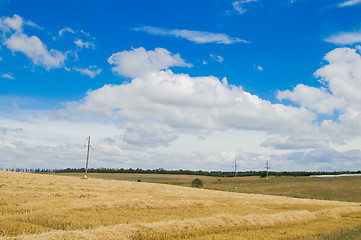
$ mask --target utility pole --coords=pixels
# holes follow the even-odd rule
[[[237,168],[236,159],[235,162],[235,189],[237,189]]]
[[[85,179],[87,179],[87,175],[88,165],[89,156],[90,142],[90,136],[88,137],[87,152],[86,164],[85,173]]]
[[[268,181],[269,177],[269,168],[270,168],[268,163],[268,159],[266,162],[266,167],[265,167],[267,172],[266,176]]]

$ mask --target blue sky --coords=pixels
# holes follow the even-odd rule
[[[0,5],[0,145],[2,154],[0,167],[39,167],[50,168],[83,167],[85,137],[91,134],[94,147],[92,154],[92,167],[116,167],[219,170],[231,170],[234,159],[238,160],[241,170],[262,170],[267,159],[274,170],[359,170],[361,166],[360,138],[361,128],[361,59],[361,0],[318,1],[302,0],[283,0],[143,1],[33,1],[1,0]]]

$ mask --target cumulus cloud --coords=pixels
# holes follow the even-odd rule
[[[6,39],[4,43],[10,50],[20,52],[24,54],[31,59],[35,65],[39,65],[44,67],[45,69],[49,70],[53,68],[59,68],[64,66],[65,56],[64,54],[54,49],[48,50],[46,46],[38,37],[34,36],[29,37],[25,34],[21,33],[15,33],[8,39]]]
[[[237,38],[233,38],[225,34],[219,33],[215,33],[200,31],[196,31],[177,29],[171,30],[155,27],[147,26],[143,26],[145,27],[135,28],[136,31],[141,31],[149,33],[154,35],[171,36],[177,37],[184,38],[190,41],[201,44],[207,43],[230,44],[236,43],[239,42],[245,43],[249,43],[249,41],[244,40]]]
[[[239,0],[237,1],[236,1],[232,3],[233,7],[239,14],[243,14],[244,13],[247,11],[245,8],[246,5],[252,2],[257,2],[257,0]]]
[[[45,69],[49,70],[53,68],[59,68],[64,66],[64,62],[66,58],[64,54],[54,49],[48,50],[46,45],[36,36],[32,36],[30,37],[23,32],[23,28],[24,24],[23,18],[15,14],[12,18],[8,17],[0,19],[0,28],[5,34],[10,34],[10,37],[4,37],[2,40],[3,44],[12,51],[16,52],[20,52],[24,54],[32,60],[35,65],[39,65],[44,67]]]
[[[196,130],[197,129],[223,129],[231,127],[253,129],[279,129],[287,127],[283,124],[291,125],[299,121],[293,117],[299,114],[298,119],[311,121],[313,115],[298,109],[277,104],[272,104],[246,92],[239,87],[225,85],[215,77],[193,77],[183,74],[175,74],[169,70],[156,72],[134,79],[129,83],[118,85],[106,85],[99,89],[89,92],[82,103],[76,109],[106,116],[111,116],[115,114],[123,119],[129,119],[129,121],[150,121],[167,123],[172,127]],[[266,120],[261,116],[267,116]]]
[[[265,146],[282,146],[286,146],[285,142],[301,146],[302,142],[309,141],[313,142],[316,140],[321,144],[326,145],[331,142],[344,145],[346,141],[355,137],[361,134],[361,95],[359,94],[361,90],[361,57],[355,49],[347,48],[337,48],[326,55],[323,59],[329,63],[322,67],[315,72],[315,76],[319,78],[323,86],[317,88],[299,84],[291,91],[288,90],[279,92],[278,97],[280,100],[287,99],[305,108],[315,111],[319,114],[326,114],[331,116],[320,122],[319,126],[315,126],[315,129],[307,136],[306,132],[298,136],[291,136],[287,138],[280,138],[271,140],[264,142]],[[318,143],[314,143],[316,147]]]
[[[343,2],[342,2],[337,5],[340,7],[346,7],[353,6],[359,4],[361,4],[361,0],[348,0]]]
[[[316,71],[315,76],[320,77],[322,82],[326,84],[334,97],[341,97],[345,99],[348,106],[352,107],[358,110],[361,110],[361,95],[359,94],[361,90],[361,56],[357,53],[355,49],[347,48],[338,48],[328,53],[323,59],[330,63]]]
[[[221,81],[214,77],[191,77],[185,74],[176,74],[169,70],[163,71],[162,69],[176,65],[186,65],[179,55],[174,55],[164,49],[157,49],[153,51],[147,51],[142,48],[131,50],[112,55],[108,62],[118,65],[112,70],[120,75],[134,77],[131,82],[118,85],[106,85],[99,89],[88,92],[86,97],[80,102],[69,103],[67,109],[53,113],[53,118],[70,117],[74,114],[79,113],[89,116],[95,116],[109,118],[127,127],[122,140],[130,144],[139,144],[145,146],[153,146],[166,145],[170,142],[176,140],[181,133],[204,135],[213,131],[231,129],[248,129],[270,131],[285,131],[295,128],[309,127],[314,119],[315,115],[306,110],[279,104],[273,104],[245,91],[241,87],[229,86],[226,80]]]
[[[74,68],[74,70],[84,75],[86,75],[90,77],[90,78],[94,78],[101,73],[102,69],[101,69],[96,66],[90,66],[90,67],[83,69],[85,68]]]
[[[327,120],[323,121],[321,127],[331,133],[344,137],[344,139],[357,136],[361,133],[361,97],[359,93],[361,90],[361,56],[357,53],[355,49],[345,48],[338,48],[327,54],[324,59],[330,63],[316,71],[315,75],[321,78],[321,81],[325,83],[328,87],[333,96],[343,98],[346,103],[340,111],[338,118],[338,122]]]
[[[345,109],[351,107],[356,110],[361,110],[361,96],[359,93],[361,90],[361,57],[355,49],[347,48],[337,48],[326,55],[324,59],[328,64],[322,67],[315,72],[315,76],[320,78],[320,82],[325,86],[319,88],[311,87],[300,84],[295,87],[292,91],[286,90],[278,93],[279,100],[288,99],[308,108],[315,110],[320,113],[325,114],[331,114],[335,110]]]
[[[21,17],[15,14],[12,18],[10,17],[4,17],[0,18],[0,30],[1,30],[6,33],[7,32],[13,31],[22,32],[24,26],[29,26],[33,27],[40,28],[37,24],[31,21],[27,20],[25,20]]]
[[[14,79],[16,78],[11,75],[13,74],[8,74],[4,73],[6,74],[1,74],[2,79],[3,78],[10,79]]]
[[[187,67],[191,67],[192,65],[187,63],[181,58],[179,54],[172,54],[167,50],[163,48],[157,48],[153,51],[148,51],[141,47],[140,48],[134,49],[130,51],[124,51],[112,54],[107,61],[111,64],[116,66],[112,67],[113,72],[121,76],[134,77],[138,77],[143,75],[151,71],[157,71],[165,69],[174,66]]]
[[[321,114],[333,114],[334,110],[338,110],[345,106],[346,102],[344,98],[340,97],[336,97],[330,93],[329,93],[327,89],[323,87],[321,88],[310,87],[302,84],[298,84],[292,91],[288,90],[278,92],[277,98],[280,100],[287,99],[298,104],[303,107],[310,108],[308,109],[315,110]]]
[[[12,18],[8,17],[4,17],[0,19],[0,29],[4,32],[8,32],[13,30],[15,31],[22,32],[24,23],[23,18],[17,15],[14,15]]]

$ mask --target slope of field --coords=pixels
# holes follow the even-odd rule
[[[0,239],[188,239],[317,239],[326,235],[353,228],[360,224],[361,214],[361,207],[359,203],[314,200],[252,194],[244,194],[182,187],[161,184],[97,179],[82,179],[75,177],[6,172],[0,171]]]
[[[116,173],[92,173],[88,175],[91,178],[110,179],[117,180],[136,181],[172,184],[182,186],[191,186],[191,183],[194,178],[200,178],[204,183],[204,188],[214,190],[230,191],[244,193],[252,193],[303,198],[307,198],[325,200],[331,200],[355,202],[361,202],[361,177],[318,178],[302,177],[276,177],[272,176],[267,180],[258,176],[244,177],[237,177],[237,189],[235,189],[235,181],[234,177],[219,177],[205,176],[183,175],[157,174],[138,174]],[[77,176],[78,177],[84,176],[84,173],[60,173],[59,175]]]

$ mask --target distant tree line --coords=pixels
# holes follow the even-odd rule
[[[154,169],[150,169],[144,170],[139,168],[135,169],[131,168],[127,169],[121,168],[90,168],[87,173],[127,173],[150,174],[167,174],[190,175],[208,176],[223,177],[233,177],[235,172],[227,171],[204,171],[200,170],[196,171],[179,169],[180,170],[166,170],[162,168]],[[322,175],[328,175],[351,174],[361,174],[361,170],[357,171],[331,171],[333,172],[325,171],[284,171],[278,172],[272,171],[268,172],[269,176],[299,176]],[[49,172],[60,173],[81,173],[85,172],[85,168],[77,168],[55,169],[43,169],[39,168],[35,169],[27,168],[0,168],[0,170],[6,171],[21,172],[26,172],[45,173]],[[238,177],[255,176],[266,177],[266,171],[240,171],[236,173]]]
[[[179,169],[180,170],[166,170],[162,168],[155,169],[151,170],[151,169],[144,170],[139,168],[135,169],[130,168],[128,169],[119,168],[121,169],[109,168],[99,168],[95,169],[93,168],[88,169],[88,173],[126,173],[149,174],[167,174],[190,175],[215,176],[216,177],[233,177],[235,172],[225,171],[204,171],[200,170],[196,171]],[[270,171],[268,176],[299,176],[322,175],[328,175],[351,174],[361,174],[361,170],[357,171],[331,171],[333,172],[325,171],[284,171],[280,172]],[[237,177],[251,176],[255,176],[266,177],[266,171],[243,171],[237,172]],[[72,173],[81,172],[85,172],[85,168],[67,168],[59,170],[54,170],[51,172],[60,173],[67,173],[74,172]]]

